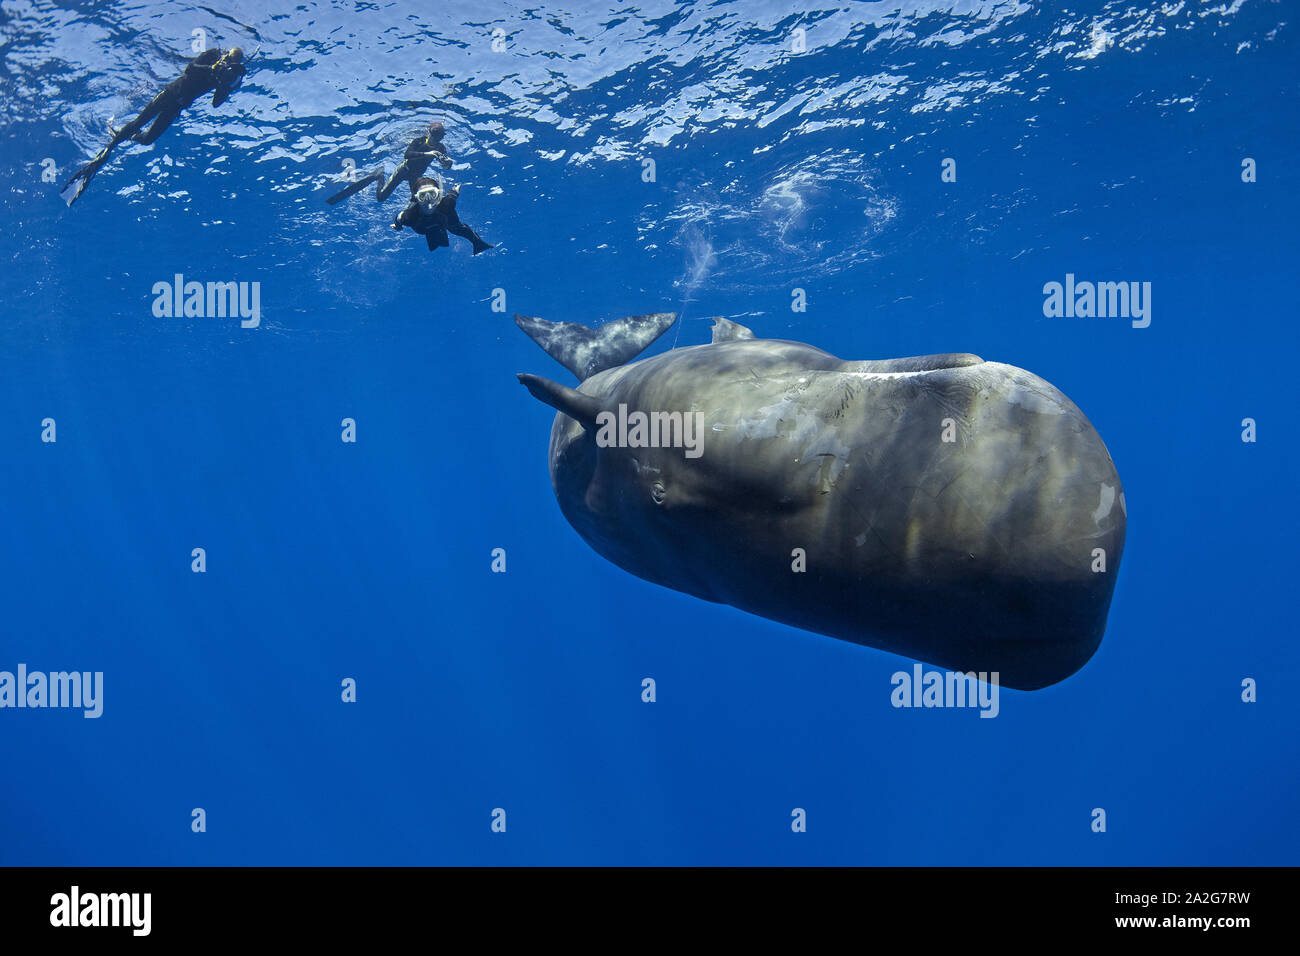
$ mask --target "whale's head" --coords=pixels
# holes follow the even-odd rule
[[[548,455],[552,482],[558,503],[569,522],[599,553],[635,573],[665,575],[662,565],[671,563],[669,557],[645,546],[651,528],[659,541],[673,542],[675,521],[714,504],[706,471],[698,466],[704,440],[704,415],[691,409],[669,409],[660,402],[625,400],[625,376],[638,366],[654,364],[667,355],[625,365],[675,323],[674,313],[656,313],[617,320],[595,329],[516,315],[518,326],[581,380],[577,389],[532,374],[517,376],[533,396],[555,409]],[[681,349],[670,354],[677,359],[693,349]]]
[[[571,335],[553,322],[537,327],[539,320],[517,319],[522,328],[583,379],[576,389],[533,375],[518,376],[533,396],[555,409],[548,455],[553,490],[565,518],[597,552],[635,574],[710,600],[725,601],[730,596],[715,589],[716,578],[692,566],[702,533],[768,524],[773,508],[789,514],[816,504],[816,485],[789,481],[790,461],[773,468],[753,468],[741,432],[746,422],[733,405],[743,404],[756,380],[773,372],[773,368],[825,369],[842,364],[831,355],[800,343],[757,340],[748,328],[717,318],[710,345],[680,348],[627,364],[611,364],[609,343],[621,343],[613,357],[634,356],[649,338],[671,325],[671,314],[610,323],[600,329],[605,341],[592,340],[590,329]],[[731,541],[734,535],[719,531],[717,536]],[[721,406],[711,399],[725,393]]]
[[[622,566],[631,568],[660,563],[643,546],[651,529],[659,541],[670,535],[675,519],[708,506],[712,496],[694,458],[703,450],[702,417],[699,413],[647,413],[610,400],[603,387],[609,374],[604,372],[575,390],[533,375],[518,376],[533,395],[557,409],[551,431],[548,455],[550,475],[556,499],[567,520],[596,550]]]

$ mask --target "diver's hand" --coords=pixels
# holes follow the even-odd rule
[[[443,169],[451,169],[453,165],[453,161],[449,157],[439,154],[439,162]]]
[[[227,100],[232,93],[241,86],[245,71],[241,66],[217,71],[217,82],[212,101],[212,107],[218,107]]]

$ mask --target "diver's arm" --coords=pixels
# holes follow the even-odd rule
[[[231,93],[239,87],[246,71],[241,67],[236,67],[226,74],[219,74],[216,87],[213,94],[212,103],[213,108],[218,107],[228,99]]]
[[[433,151],[414,153],[407,153],[408,157],[413,156],[417,156],[424,159],[437,160],[443,169],[449,169],[453,166],[453,162],[448,155],[448,154],[440,150],[431,150]]]
[[[451,168],[452,162],[446,151],[442,148],[441,144],[429,144],[418,141],[410,146],[406,152],[406,159],[417,158],[428,160],[436,160],[445,168]],[[426,146],[430,148],[422,148]]]
[[[217,68],[223,58],[221,51],[214,49],[204,51],[190,61],[186,66],[184,72],[195,71],[211,71]]]

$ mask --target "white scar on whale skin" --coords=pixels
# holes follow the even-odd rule
[[[1094,521],[1099,524],[1103,519],[1109,515],[1114,505],[1116,488],[1113,486],[1103,483],[1100,490],[1100,503],[1098,508],[1093,514]]]
[[[843,371],[835,374],[847,375],[868,380],[890,380],[932,375],[937,372],[948,371],[945,369],[925,369],[927,370],[884,372],[860,371]]]

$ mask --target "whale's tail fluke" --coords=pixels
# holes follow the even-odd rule
[[[676,319],[676,313],[654,313],[615,320],[594,329],[574,323],[552,321],[516,314],[515,323],[552,357],[563,365],[581,381],[607,369],[626,363],[641,352],[672,326]]]
[[[538,376],[527,374],[519,374],[518,379],[534,397],[577,421],[590,431],[596,427],[596,419],[600,409],[599,401],[594,397]]]

